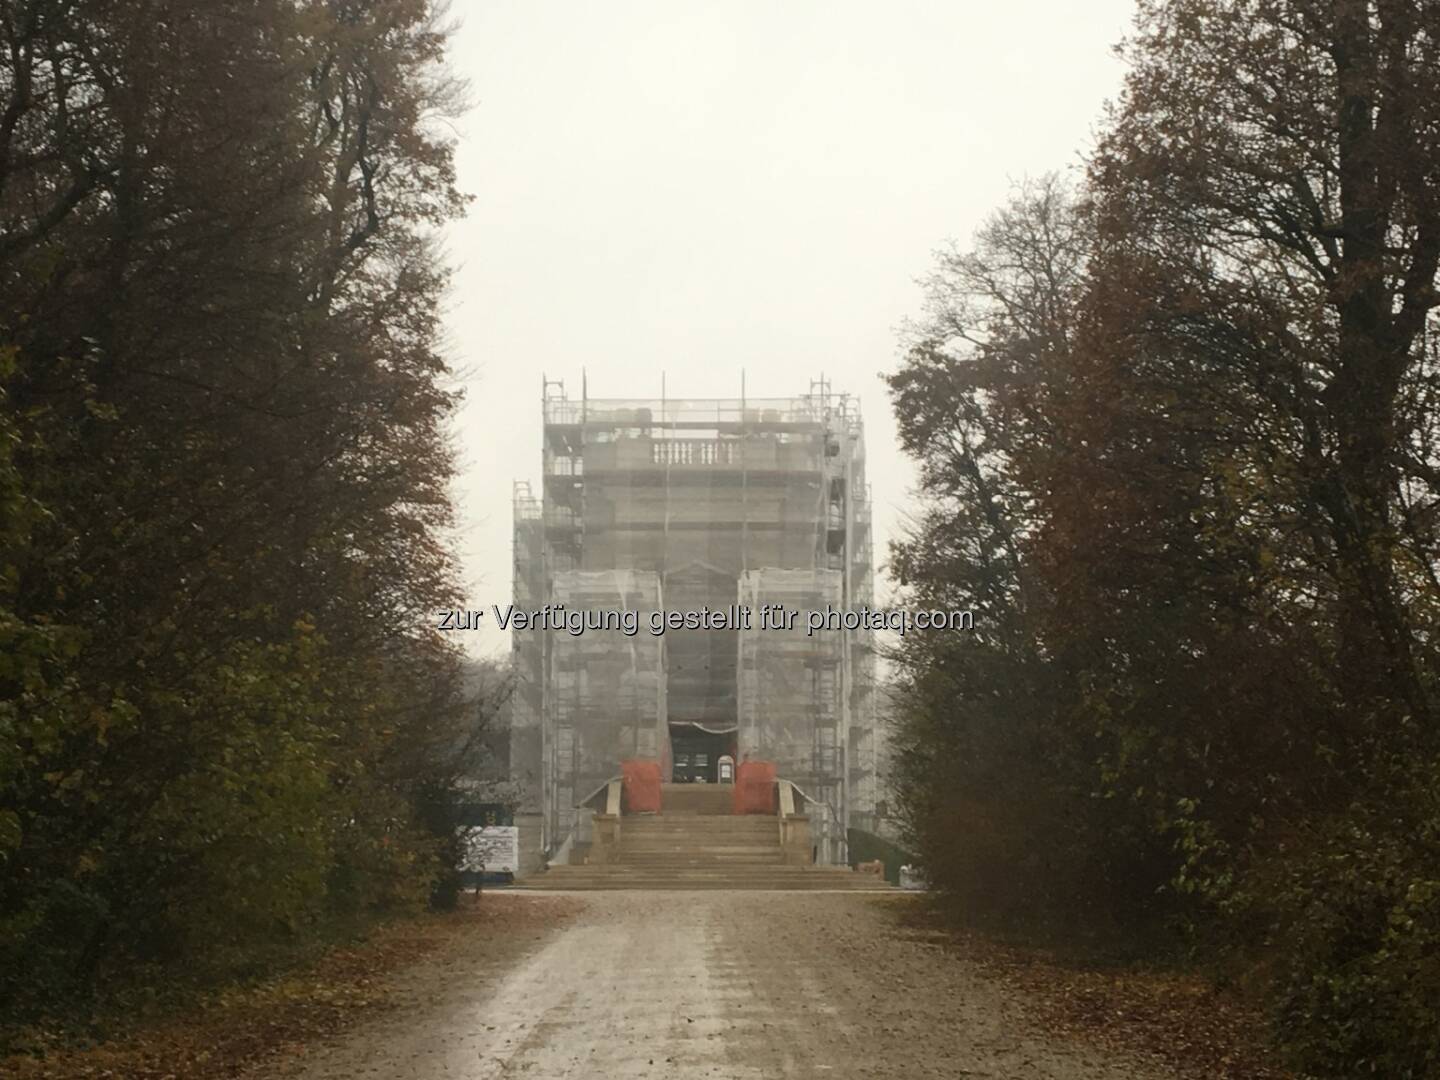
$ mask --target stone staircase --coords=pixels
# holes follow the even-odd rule
[[[764,815],[733,816],[733,788],[729,785],[664,785],[661,814],[624,816],[615,860],[601,865],[561,865],[526,878],[517,887],[576,890],[781,890],[888,889],[883,879],[846,868],[787,865],[775,817]]]

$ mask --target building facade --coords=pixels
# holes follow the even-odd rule
[[[847,827],[872,828],[876,799],[874,651],[868,632],[836,630],[808,633],[803,617],[790,629],[761,626],[761,606],[844,611],[873,602],[872,544],[859,401],[816,382],[809,393],[785,400],[605,400],[567,396],[561,384],[544,383],[543,488],[515,485],[514,600],[516,610],[633,611],[640,631],[516,628],[512,637],[517,684],[512,710],[512,770],[525,785],[528,812],[542,815],[544,847],[553,854],[573,829],[576,805],[613,777],[625,758],[658,759],[667,778],[714,782],[720,756],[770,761],[810,799],[811,828],[823,861],[844,861]],[[750,625],[650,632],[650,612],[724,610],[734,604],[750,609]]]

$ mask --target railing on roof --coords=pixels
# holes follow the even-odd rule
[[[554,398],[544,401],[544,419],[547,424],[595,424],[649,426],[666,426],[678,424],[750,424],[833,423],[849,428],[857,424],[856,399],[841,397],[826,398],[802,396],[793,398],[729,399],[592,399],[581,401]]]
[[[686,439],[661,439],[651,442],[651,464],[676,466],[693,465],[725,465],[736,463],[740,456],[741,445],[737,441]]]

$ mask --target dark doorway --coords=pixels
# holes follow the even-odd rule
[[[719,761],[722,756],[735,756],[735,731],[712,732],[691,724],[671,724],[672,770],[672,783],[717,783],[719,776]]]

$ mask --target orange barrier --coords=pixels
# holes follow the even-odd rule
[[[773,762],[753,761],[744,761],[737,768],[734,789],[734,814],[776,814],[776,766]]]
[[[648,759],[622,760],[622,810],[626,813],[660,812],[661,807],[662,776],[660,762]]]

